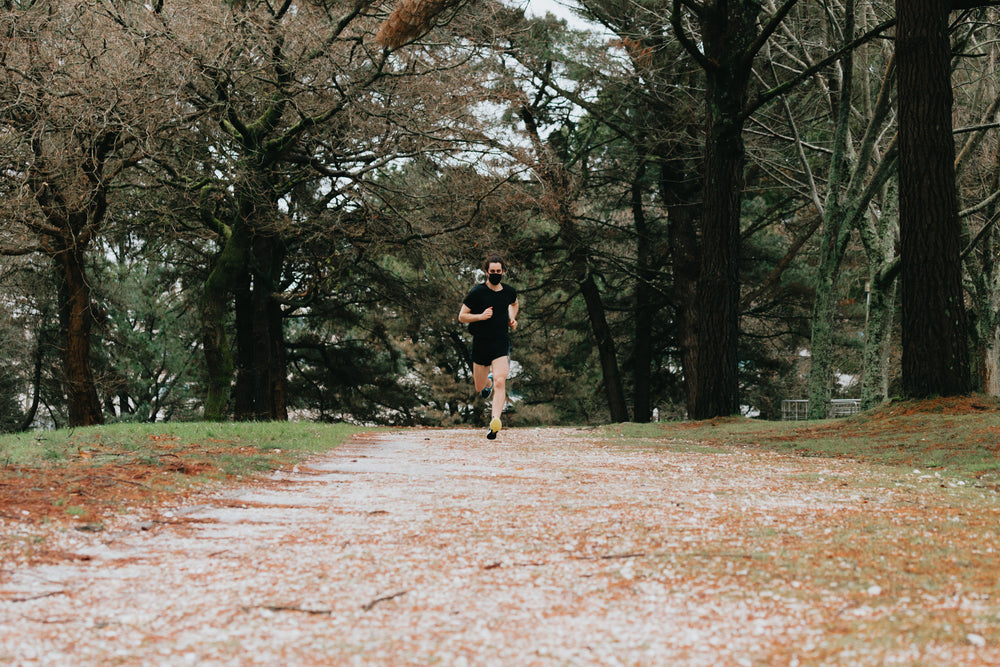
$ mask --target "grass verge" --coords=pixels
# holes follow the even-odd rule
[[[883,465],[931,470],[976,479],[992,485],[1000,481],[1000,400],[993,397],[976,395],[969,397],[891,402],[875,410],[843,419],[815,421],[774,422],[740,418],[715,419],[697,422],[671,422],[655,424],[623,424],[604,427],[603,431],[613,437],[647,446],[665,446],[687,448],[694,446],[723,446],[758,447],[796,455],[846,458]]]
[[[361,430],[352,426],[278,422],[230,423],[193,422],[189,423],[121,424],[0,436],[0,519],[31,523],[59,521],[96,526],[109,514],[126,513],[139,506],[225,481],[248,478],[297,463],[309,455],[334,448]]]

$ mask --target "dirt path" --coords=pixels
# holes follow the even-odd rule
[[[583,430],[507,430],[492,444],[477,431],[404,431],[364,437],[265,484],[199,498],[197,505],[166,510],[157,522],[128,519],[104,533],[52,532],[64,556],[53,564],[0,569],[0,665],[326,665],[330,664],[609,665],[1000,665],[1000,569],[994,549],[1000,525],[997,495],[917,472],[896,473],[847,462],[789,457],[743,449],[710,449],[678,443],[668,449],[617,443]]]

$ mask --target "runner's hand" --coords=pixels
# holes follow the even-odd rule
[[[493,314],[493,307],[489,307],[485,309],[481,315],[481,321],[485,321],[491,319]]]
[[[517,329],[517,324],[518,324],[516,319],[510,319],[509,324],[512,331]]]

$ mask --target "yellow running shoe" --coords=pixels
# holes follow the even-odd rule
[[[491,440],[495,439],[498,432],[502,429],[501,421],[498,417],[494,417],[490,423],[489,430],[487,434],[487,438]]]

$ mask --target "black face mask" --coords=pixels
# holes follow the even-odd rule
[[[489,282],[493,285],[499,285],[502,280],[502,274],[490,273],[488,277]]]

